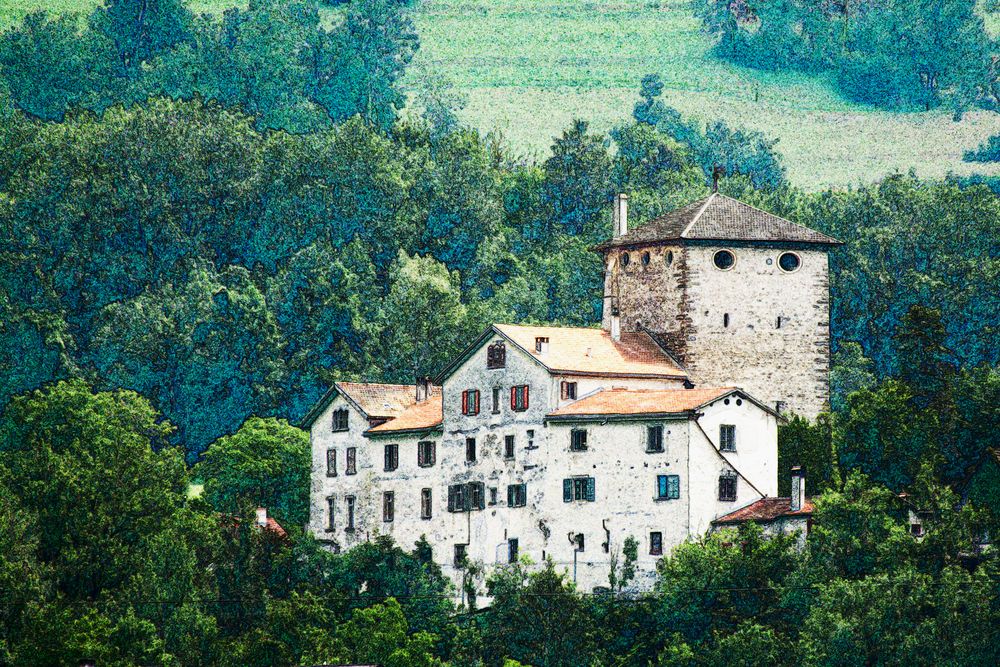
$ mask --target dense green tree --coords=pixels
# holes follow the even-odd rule
[[[778,495],[789,496],[791,492],[790,470],[792,466],[798,465],[803,467],[807,481],[807,494],[816,495],[834,487],[836,479],[835,455],[833,449],[833,426],[830,414],[822,414],[813,422],[793,414],[788,422],[779,425],[778,434]]]
[[[219,512],[235,514],[245,507],[263,506],[281,522],[293,526],[305,526],[309,515],[309,483],[311,471],[311,452],[307,433],[279,419],[250,417],[234,435],[223,437],[211,444],[205,452],[203,461],[194,470],[204,482],[204,496]]]

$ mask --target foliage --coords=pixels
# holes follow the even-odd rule
[[[966,151],[963,155],[964,160],[970,162],[1000,162],[1000,135],[994,135],[976,149]]]
[[[816,495],[834,487],[836,479],[835,458],[833,450],[833,430],[831,414],[822,414],[813,422],[794,414],[788,422],[779,425],[778,434],[778,496],[788,496],[791,492],[790,470],[793,465],[802,466],[807,482],[807,494]]]
[[[268,418],[250,417],[234,435],[222,437],[206,449],[203,461],[196,467],[195,472],[204,482],[204,497],[218,512],[234,514],[245,508],[263,506],[281,523],[291,526],[303,526],[308,522],[309,504],[308,494],[311,470],[311,456],[308,434],[282,420]]]

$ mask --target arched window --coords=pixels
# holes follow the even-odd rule
[[[735,265],[736,261],[734,253],[728,250],[719,250],[714,254],[713,261],[717,268],[724,271],[731,269]]]
[[[487,368],[492,369],[505,367],[505,343],[502,341],[497,341],[489,346],[487,350]]]

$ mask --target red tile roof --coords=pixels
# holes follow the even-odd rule
[[[656,390],[613,389],[600,391],[549,413],[548,417],[608,415],[674,414],[692,411],[737,389],[733,387],[712,388]]]
[[[371,418],[389,418],[398,416],[407,408],[415,403],[416,387],[412,385],[405,385],[374,383],[337,382],[336,387],[353,401]]]
[[[430,399],[412,404],[395,417],[386,422],[368,430],[367,433],[376,434],[429,429],[439,427],[443,421],[443,401],[440,387],[434,387]]]
[[[768,522],[784,517],[808,517],[812,515],[814,508],[813,503],[807,498],[802,509],[794,512],[790,509],[791,500],[787,497],[770,497],[761,499],[747,506],[718,518],[713,521],[714,524],[736,524],[749,521]]]
[[[597,328],[513,325],[509,324],[494,324],[495,329],[527,351],[550,371],[604,375],[639,375],[684,378],[688,375],[647,333],[622,333],[618,342],[613,339],[608,331]],[[548,338],[548,350],[544,353],[535,352],[536,338]]]

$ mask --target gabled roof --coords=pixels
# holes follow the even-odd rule
[[[787,497],[767,497],[716,519],[712,523],[718,525],[730,525],[742,523],[749,521],[768,522],[787,517],[800,517],[807,518],[812,515],[814,508],[812,502],[807,498],[801,510],[791,511],[791,500]]]
[[[495,336],[499,336],[519,348],[551,373],[603,376],[656,377],[686,379],[688,374],[646,333],[623,333],[616,342],[606,330],[595,328],[493,324],[487,329],[434,380],[439,385],[463,363],[481,348],[486,341]],[[535,351],[535,338],[548,338],[547,352],[541,353]]]
[[[599,391],[549,413],[546,419],[598,417],[640,415],[659,415],[692,413],[709,403],[737,391],[734,387],[656,390],[615,389]]]
[[[415,385],[405,385],[374,383],[336,382],[307,414],[300,422],[300,427],[308,429],[337,396],[343,395],[367,419],[390,419],[397,416],[415,402],[416,390]]]
[[[841,245],[841,242],[829,236],[721,194],[713,193],[707,197],[672,211],[630,231],[626,234],[596,246],[597,250],[607,250],[618,247],[673,241],[697,240],[835,245]]]
[[[365,432],[366,435],[397,434],[436,429],[442,426],[443,420],[443,404],[441,387],[433,387],[431,396],[427,400],[412,404],[395,417],[384,423],[374,427]]]

